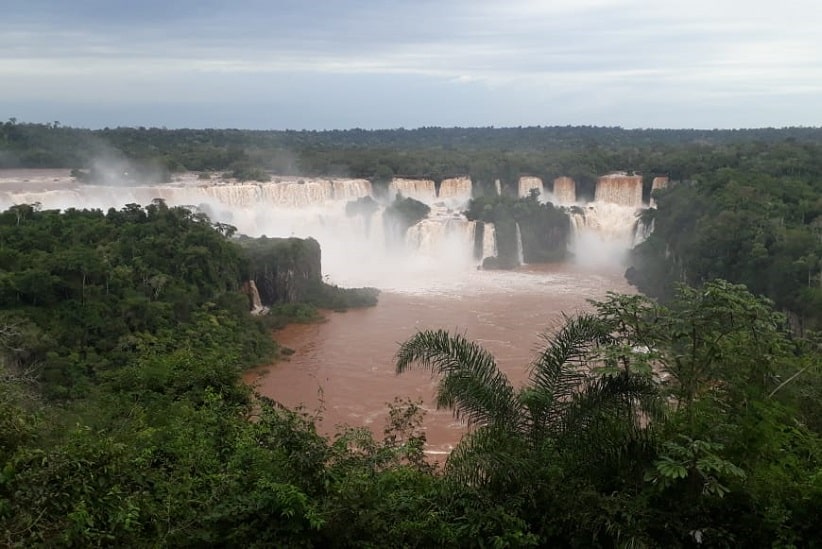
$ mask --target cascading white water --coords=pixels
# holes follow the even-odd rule
[[[496,257],[498,253],[495,225],[492,223],[484,223],[482,249],[482,259],[490,257]]]
[[[600,177],[597,183],[595,193],[595,202],[605,202],[633,208],[639,208],[643,206],[642,197],[642,177],[638,175],[631,176],[621,173],[617,173]]]
[[[260,296],[256,283],[252,278],[243,284],[243,291],[249,295],[251,302],[251,309],[250,311],[252,315],[265,315],[269,310],[269,308],[263,305]]]
[[[219,202],[236,207],[245,208],[251,207],[261,201],[263,196],[263,192],[260,185],[254,184],[236,184],[232,185],[208,185],[199,187],[204,194],[215,199]],[[269,187],[278,188],[274,187],[269,185]]]
[[[392,199],[398,194],[401,193],[403,197],[410,198],[429,204],[436,202],[437,197],[435,184],[434,180],[418,179],[394,178],[389,185],[390,195]]]
[[[553,199],[560,205],[570,205],[576,203],[576,185],[574,180],[569,177],[558,177],[553,182]]]
[[[470,178],[466,177],[444,179],[441,183],[439,191],[438,198],[445,201],[449,204],[464,206],[472,197],[472,182]]]
[[[495,185],[496,193],[498,196],[502,195],[502,190],[501,181],[498,179],[495,180]]]
[[[333,196],[335,200],[355,200],[372,194],[372,185],[370,181],[363,179],[337,179],[331,181],[333,192]]]
[[[636,246],[641,243],[648,239],[654,229],[654,220],[652,219],[650,223],[646,223],[639,219],[636,223],[635,227],[634,236],[632,242],[632,246]]]
[[[408,229],[405,236],[405,243],[409,250],[413,250],[413,266],[417,268],[427,267],[438,271],[442,274],[454,275],[472,267],[476,262],[473,256],[476,222],[469,221],[462,216],[456,216],[444,210],[437,211],[433,210],[431,215]]]
[[[515,223],[516,231],[517,249],[517,253],[518,261],[519,265],[525,265],[524,254],[521,232],[520,228],[519,223]]]
[[[634,239],[638,221],[637,217],[640,210],[634,208],[606,202],[595,201],[571,211],[571,222],[574,235],[572,246],[576,262],[585,265],[597,265],[618,264],[622,262],[627,252],[634,244]]]
[[[0,176],[0,209],[22,203],[39,203],[43,209],[123,207],[126,203],[148,204],[159,197],[172,206],[188,206],[208,214],[213,220],[234,225],[240,233],[252,235],[315,237],[322,246],[324,271],[334,283],[351,286],[372,285],[383,288],[412,289],[447,280],[455,274],[474,267],[479,260],[498,255],[495,225],[485,223],[481,258],[474,258],[474,234],[477,223],[467,221],[461,212],[471,192],[471,180],[466,177],[443,180],[438,197],[432,180],[395,179],[391,185],[394,190],[428,203],[432,209],[428,218],[394,241],[387,241],[383,203],[370,212],[346,213],[346,205],[349,201],[373,195],[370,181],[362,179],[333,179],[282,177],[266,183],[244,182],[214,178],[202,180],[195,174],[187,174],[170,183],[151,185],[128,181],[119,186],[79,184],[67,174],[61,178],[40,181],[14,180],[9,184]],[[637,225],[636,207],[622,206],[600,200],[570,212],[574,236],[573,248],[577,261],[584,263],[618,260],[631,245],[645,239],[654,226]],[[620,191],[609,177],[598,189],[598,196],[622,202]],[[525,193],[542,185],[538,178],[522,178],[520,190]],[[517,253],[520,263],[524,262],[521,231],[516,225]],[[627,202],[636,202],[637,187],[630,182]],[[571,184],[559,184],[567,191],[554,193],[569,201]]]
[[[537,177],[525,176],[519,177],[518,186],[518,197],[528,197],[533,189],[537,190],[540,196],[543,194],[543,183],[541,179]]]

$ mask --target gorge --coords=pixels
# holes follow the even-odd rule
[[[500,365],[515,382],[521,380],[542,333],[557,325],[563,316],[585,308],[587,299],[604,297],[607,291],[630,292],[622,277],[622,256],[649,231],[636,216],[643,207],[642,177],[614,174],[599,178],[594,202],[577,202],[574,180],[558,177],[549,191],[542,180],[528,175],[498,187],[498,196],[478,198],[475,204],[490,206],[474,216],[468,208],[475,191],[468,177],[434,180],[395,178],[383,185],[364,179],[275,177],[271,182],[245,182],[185,173],[169,183],[118,181],[104,185],[81,184],[62,171],[7,173],[0,183],[0,208],[29,202],[45,209],[120,207],[129,203],[145,204],[159,198],[171,205],[185,205],[250,236],[314,238],[317,244],[307,277],[344,286],[373,286],[383,291],[376,308],[328,314],[325,323],[291,326],[275,335],[279,342],[295,351],[288,361],[247,373],[246,379],[267,396],[291,406],[324,407],[323,428],[331,432],[336,424],[366,425],[380,432],[387,405],[395,396],[422,398],[429,413],[427,424],[430,454],[446,454],[459,438],[462,427],[448,412],[435,411],[431,400],[432,382],[418,374],[394,377],[393,356],[398,343],[422,329],[445,328],[462,333],[488,347],[500,360]],[[398,195],[427,205],[428,214],[408,228],[396,228],[384,212]],[[272,284],[253,278],[248,289],[256,312],[283,298]],[[481,269],[506,256],[513,259],[507,270]],[[354,200],[369,206],[352,208]]]

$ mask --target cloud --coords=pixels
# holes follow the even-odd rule
[[[149,1],[130,4],[97,0],[73,2],[30,0],[13,8],[0,24],[0,78],[13,84],[0,88],[0,102],[49,101],[106,102],[213,103],[223,97],[225,108],[237,109],[226,92],[241,100],[263,99],[266,93],[283,98],[283,82],[315,83],[322,88],[341,82],[381,83],[397,104],[408,100],[398,83],[464,95],[461,112],[473,105],[473,124],[483,125],[517,117],[521,107],[506,106],[506,98],[516,97],[535,112],[554,101],[572,102],[567,111],[585,113],[585,104],[623,110],[623,125],[673,125],[687,123],[699,109],[716,116],[716,102],[733,96],[748,102],[753,126],[762,101],[800,95],[809,103],[801,114],[797,106],[784,106],[784,124],[821,122],[804,118],[808,112],[822,113],[819,11],[810,0],[786,3],[694,0],[684,3],[614,0],[402,1],[360,0],[317,4],[294,1]],[[648,121],[635,98],[660,103],[667,97],[671,115]],[[443,101],[426,105],[433,114],[448,118]],[[351,91],[344,109],[357,106],[356,93]],[[488,102],[500,110],[489,116]],[[432,113],[419,112],[421,121]],[[389,115],[383,125],[393,125]]]

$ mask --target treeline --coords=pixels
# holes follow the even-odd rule
[[[628,277],[641,291],[664,299],[672,295],[677,282],[698,286],[718,277],[745,284],[752,292],[769,296],[779,309],[787,312],[797,333],[822,329],[822,173],[817,166],[818,158],[812,158],[800,147],[781,145],[772,147],[759,147],[757,153],[730,159],[723,166],[706,168],[695,174],[693,180],[677,182],[656,196],[657,209],[646,211],[645,223],[653,222],[654,231],[647,240],[633,251]]]
[[[125,170],[135,178],[163,179],[176,170],[224,171],[239,178],[265,179],[268,173],[333,176],[340,175],[370,178],[379,188],[394,175],[440,179],[465,174],[473,179],[475,197],[485,202],[471,209],[473,219],[501,220],[498,230],[503,243],[513,240],[514,222],[520,223],[527,262],[559,259],[564,254],[556,245],[565,229],[557,215],[524,206],[516,216],[507,211],[512,207],[500,204],[497,215],[484,211],[496,198],[495,181],[500,179],[504,194],[515,196],[517,179],[522,175],[540,176],[547,182],[564,174],[577,180],[577,197],[592,200],[597,176],[617,169],[644,174],[645,199],[649,199],[652,177],[667,174],[675,186],[668,194],[661,193],[652,236],[634,256],[630,279],[651,296],[670,297],[675,281],[699,284],[716,276],[741,283],[775,300],[777,306],[791,315],[797,330],[820,328],[821,240],[819,228],[822,194],[822,128],[800,128],[737,130],[631,130],[590,127],[471,128],[323,131],[171,130],[152,128],[76,129],[53,124],[28,124],[10,120],[0,126],[0,167],[84,167],[105,178],[106,167],[116,166],[119,178]]]
[[[413,130],[267,131],[233,130],[169,130],[154,128],[77,129],[53,124],[26,124],[11,120],[0,125],[0,168],[23,167],[92,168],[98,163],[130,165],[130,172],[222,171],[255,178],[264,170],[284,175],[350,176],[384,180],[394,175],[440,179],[469,174],[477,184],[492,186],[496,178],[511,185],[521,175],[538,176],[548,180],[565,175],[575,178],[582,195],[592,195],[596,177],[612,170],[636,171],[649,175],[666,173],[675,179],[689,179],[704,170],[720,167],[766,150],[789,171],[798,169],[787,160],[796,153],[816,159],[813,166],[819,172],[822,143],[822,128],[799,128],[740,130],[626,130],[619,128],[579,127],[482,128],[422,128]]]

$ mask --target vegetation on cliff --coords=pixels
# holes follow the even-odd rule
[[[393,408],[383,441],[360,429],[347,429],[330,439],[317,434],[314,418],[253,395],[240,379],[242,368],[274,352],[265,321],[251,317],[240,284],[251,277],[269,302],[298,307],[324,301],[317,243],[287,239],[231,242],[232,228],[160,202],[110,211],[41,211],[23,204],[0,214],[0,545],[14,546],[534,546],[796,547],[820,545],[817,511],[822,507],[822,353],[820,328],[822,151],[819,129],[706,132],[629,131],[597,128],[433,129],[387,132],[264,132],[126,129],[94,131],[6,122],[0,136],[0,160],[6,165],[86,167],[105,142],[133,163],[163,162],[170,169],[230,170],[245,163],[282,172],[369,175],[372,170],[420,176],[471,173],[480,199],[472,204],[473,218],[495,222],[502,241],[520,224],[526,257],[555,240],[527,244],[528,223],[563,230],[559,215],[531,199],[489,198],[495,176],[510,188],[518,173],[575,176],[583,196],[595,175],[620,168],[669,173],[677,184],[657,193],[653,235],[634,253],[631,279],[655,298],[611,295],[590,314],[568,320],[536,355],[526,387],[517,390],[496,368],[494,357],[462,337],[426,331],[401,345],[397,369],[425,367],[441,377],[439,402],[475,425],[441,472],[425,463],[419,406],[404,402]],[[294,155],[265,155],[302,140]]]
[[[320,244],[312,238],[259,238],[241,237],[238,241],[242,247],[247,261],[247,269],[244,273],[244,279],[255,280],[263,305],[296,304],[305,304],[327,309],[344,310],[351,307],[372,306],[376,304],[378,292],[375,288],[342,288],[326,283],[322,278]]]
[[[790,337],[768,303],[738,286],[716,281],[699,290],[682,288],[667,307],[640,296],[612,295],[597,305],[595,313],[572,319],[548,340],[532,364],[529,384],[516,390],[495,367],[494,358],[475,344],[444,332],[422,332],[401,346],[396,368],[424,367],[440,375],[439,404],[451,408],[475,426],[439,472],[426,464],[419,406],[406,402],[393,405],[382,441],[363,429],[344,429],[330,440],[316,433],[315,418],[250,395],[220,337],[201,338],[195,347],[183,341],[193,334],[181,333],[174,348],[141,350],[62,404],[43,398],[51,381],[28,374],[26,325],[5,320],[0,335],[0,464],[0,538],[6,546],[296,546],[617,546],[803,546],[818,543],[816,510],[822,505],[820,424],[817,405],[822,387],[818,349]],[[212,310],[204,328],[214,337],[226,326]]]
[[[430,211],[430,207],[419,201],[409,197],[405,197],[398,193],[396,197],[386,209],[383,214],[383,221],[386,235],[388,236],[387,244],[392,245],[404,242],[404,236],[408,229],[426,217]]]
[[[538,193],[531,193],[528,197],[516,199],[506,195],[496,196],[485,196],[472,199],[466,212],[467,219],[494,223],[498,253],[496,257],[486,261],[485,267],[506,269],[516,267],[519,262],[518,256],[517,225],[519,225],[524,262],[531,263],[561,261],[568,256],[568,246],[571,235],[570,217],[566,211],[549,203],[541,204],[538,199]]]
[[[144,208],[134,204],[104,213],[98,210],[38,211],[29,205],[18,205],[0,214],[0,322],[18,327],[25,351],[18,358],[22,369],[36,366],[45,392],[52,397],[75,397],[114,371],[128,367],[145,354],[171,355],[180,349],[212,348],[237,367],[252,365],[271,355],[273,345],[263,327],[247,315],[247,297],[238,292],[244,260],[241,249],[229,241],[205,216],[180,208],[169,208],[160,200]]]
[[[754,292],[770,297],[779,309],[788,313],[796,332],[822,329],[822,168],[817,157],[811,157],[805,148],[795,143],[777,147],[757,149],[744,156],[730,160],[726,166],[705,168],[688,181],[682,181],[656,193],[657,209],[648,212],[646,222],[653,222],[654,230],[648,239],[634,251],[628,278],[644,292],[664,299],[671,295],[677,281],[699,286],[715,278],[723,278],[744,284]]]

